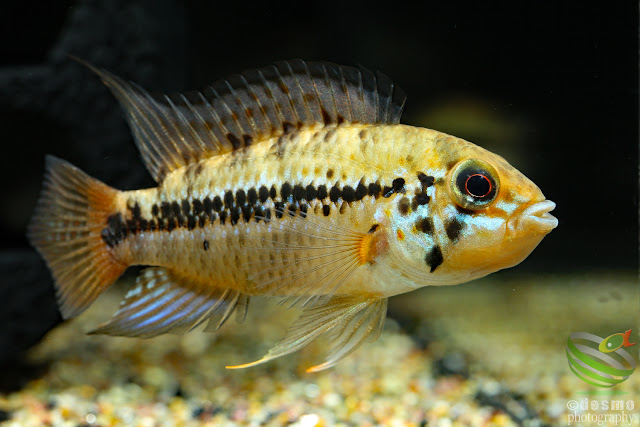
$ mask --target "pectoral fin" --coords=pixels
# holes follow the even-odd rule
[[[378,334],[382,327],[386,315],[387,299],[369,299],[363,300],[347,296],[335,296],[325,301],[321,301],[312,307],[307,306],[301,315],[291,327],[282,341],[271,349],[262,359],[246,364],[231,366],[227,366],[228,369],[236,369],[254,366],[291,353],[299,350],[324,333],[329,333],[332,343],[325,362],[319,365],[311,367],[306,372],[315,372],[329,368],[358,348],[369,336]]]

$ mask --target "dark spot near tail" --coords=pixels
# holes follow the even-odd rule
[[[247,193],[247,198],[248,202],[250,205],[254,205],[257,203],[258,199],[258,194],[255,188],[254,189],[253,187],[249,189]]]
[[[295,213],[297,209],[297,204],[290,204],[287,209],[287,213],[292,217],[295,216]]]
[[[461,232],[464,227],[464,223],[456,217],[446,223],[445,228],[446,233],[448,237],[451,241],[456,241],[459,237]]]
[[[265,203],[266,201],[269,197],[269,191],[265,186],[261,186],[259,190],[258,191],[258,195],[261,203]]]
[[[219,212],[220,222],[221,225],[225,225],[226,220],[227,216],[227,211],[225,210],[223,210]]]
[[[307,217],[308,205],[309,204],[303,203],[300,206],[300,215],[302,218],[306,218]]]
[[[197,222],[196,217],[192,215],[191,215],[187,217],[187,226],[189,230],[193,230],[196,226]]]
[[[404,216],[408,214],[411,208],[411,204],[409,199],[406,197],[402,197],[398,203],[398,209],[401,215]]]
[[[434,231],[434,227],[432,218],[425,217],[418,220],[415,224],[416,229],[421,232],[431,235]]]
[[[375,232],[379,226],[379,224],[373,224],[369,231],[368,230],[368,234],[371,234]]]
[[[383,197],[387,198],[393,195],[394,191],[392,187],[386,186],[382,189]]]
[[[344,186],[342,190],[342,197],[345,202],[352,202],[356,200],[356,191],[350,186]]]
[[[169,218],[167,218],[167,223],[166,228],[169,232],[173,231],[176,227],[177,226],[176,222],[177,222],[175,218],[171,217]]]
[[[205,225],[206,220],[207,216],[205,215],[203,215],[199,217],[198,223],[200,228],[203,228]]]
[[[243,135],[244,145],[247,146],[248,146],[252,144],[253,138],[249,135],[245,134]]]
[[[159,215],[159,208],[157,204],[154,204],[152,207],[152,214],[155,218],[156,217]]]
[[[433,273],[437,268],[439,266],[443,263],[443,256],[441,250],[439,246],[434,246],[425,256],[425,262],[428,267],[430,267],[430,272]]]
[[[331,201],[335,203],[336,202],[340,199],[342,193],[340,189],[336,186],[333,186],[329,192],[329,196]]]
[[[404,193],[405,191],[405,187],[404,189],[405,184],[405,180],[402,178],[398,178],[393,180],[392,185],[393,191],[396,193]]]
[[[101,236],[104,242],[110,247],[114,247],[126,238],[128,231],[127,225],[121,213],[110,215],[107,219],[107,223],[105,229],[104,227],[101,233]]]
[[[329,216],[330,214],[331,209],[330,205],[323,205],[323,215],[325,216]]]
[[[329,169],[326,174],[326,176],[329,180],[330,179],[334,176],[334,172],[333,169]]]
[[[270,189],[269,195],[272,200],[274,200],[277,196],[277,191],[274,184],[272,187]]]
[[[337,117],[337,122],[336,120],[337,125],[340,125],[344,123],[345,122],[345,118],[342,115],[338,114]]]
[[[209,249],[209,242],[208,240],[204,240],[203,245],[203,249],[206,251],[210,250]]]

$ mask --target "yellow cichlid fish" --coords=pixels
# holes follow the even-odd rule
[[[332,343],[325,362],[308,371],[327,369],[356,349],[367,337],[378,337],[384,323],[388,297],[426,286],[462,283],[520,263],[558,223],[549,213],[555,206],[536,185],[499,156],[466,141],[437,131],[398,124],[405,99],[400,89],[381,73],[327,63],[295,61],[281,62],[213,84],[202,93],[153,97],[141,88],[91,66],[120,101],[146,166],[159,186],[135,191],[118,191],[90,177],[67,162],[48,155],[44,186],[29,228],[28,237],[47,262],[55,280],[61,312],[66,319],[80,314],[131,265],[147,265],[111,320],[92,333],[142,337],[189,330],[208,319],[208,330],[217,330],[235,309],[243,317],[251,296],[274,296],[304,309],[283,340],[258,361],[228,368],[248,367],[294,352],[326,332]]]

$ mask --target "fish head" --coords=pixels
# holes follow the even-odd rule
[[[429,203],[395,222],[397,230],[389,236],[393,241],[391,247],[396,249],[394,265],[419,286],[457,284],[481,277],[496,271],[516,265],[525,259],[549,232],[557,226],[558,220],[549,213],[556,205],[547,199],[535,184],[500,156],[460,139],[455,138],[455,145],[449,140],[435,162],[431,160],[423,169],[431,172],[435,179],[434,184],[426,190],[430,197]]]

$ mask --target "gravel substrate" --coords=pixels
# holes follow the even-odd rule
[[[334,368],[315,374],[306,374],[303,369],[321,360],[323,345],[321,341],[298,353],[250,369],[226,370],[223,366],[256,360],[283,335],[286,325],[295,319],[295,311],[261,301],[252,301],[249,318],[241,325],[232,320],[216,335],[195,331],[183,336],[170,335],[147,340],[84,335],[86,331],[105,321],[116,307],[123,287],[108,293],[86,313],[51,332],[29,356],[33,364],[47,366],[43,373],[19,391],[0,395],[0,423],[7,426],[183,426],[284,425],[307,426],[465,426],[568,425],[570,401],[605,398],[577,394],[591,389],[568,370],[564,347],[569,333],[583,330],[603,336],[633,328],[632,341],[637,341],[639,290],[634,276],[602,275],[597,276],[524,278],[508,275],[454,287],[426,289],[391,299],[390,311],[399,321],[389,320],[380,341],[366,344]],[[615,390],[628,393],[615,398],[634,401],[636,414],[640,405],[640,376],[637,372]],[[637,358],[639,345],[628,350]],[[593,414],[613,414],[621,411],[600,411]]]

